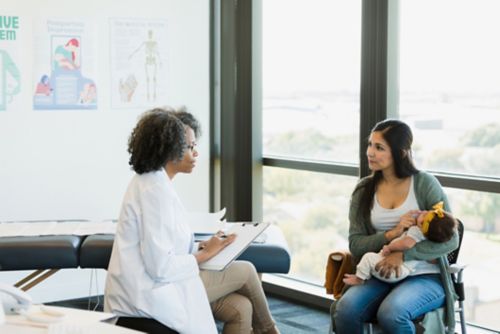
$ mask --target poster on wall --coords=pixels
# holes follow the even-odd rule
[[[136,19],[114,18],[110,20],[111,102],[112,108],[125,108],[150,107],[165,104],[167,100],[167,46],[167,25],[165,20],[155,19]]]
[[[9,109],[14,109],[16,104],[20,104],[21,80],[21,72],[19,68],[19,33],[22,23],[19,16],[14,16],[0,15],[0,111],[5,111]]]
[[[85,20],[65,19],[40,19],[34,25],[34,66],[33,109],[39,110],[84,109],[97,109],[98,89],[95,81],[96,73],[96,41],[91,22]]]

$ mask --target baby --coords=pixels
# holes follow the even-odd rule
[[[451,215],[443,210],[443,202],[440,202],[433,206],[433,210],[420,212],[417,218],[416,225],[411,227],[402,235],[383,247],[379,253],[369,252],[364,255],[356,268],[356,274],[346,274],[343,280],[346,285],[359,285],[373,276],[385,282],[392,283],[399,281],[410,275],[426,274],[439,272],[437,265],[424,261],[413,260],[409,261],[405,261],[401,267],[400,276],[397,278],[393,272],[389,278],[382,277],[375,269],[376,264],[386,256],[392,252],[399,251],[403,251],[414,247],[416,243],[427,239],[434,242],[446,242],[452,238],[456,224],[456,220]]]

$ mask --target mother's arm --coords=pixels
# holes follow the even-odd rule
[[[379,252],[387,242],[384,232],[376,232],[367,217],[363,217],[361,213],[360,203],[361,191],[358,190],[352,195],[349,212],[349,247],[350,251],[357,261],[367,252]]]
[[[430,210],[432,206],[441,201],[444,201],[444,209],[450,213],[450,207],[448,199],[442,187],[437,178],[430,174],[425,172],[420,172],[416,180],[416,189],[417,200],[421,209]],[[404,251],[404,260],[432,260],[445,255],[457,248],[459,243],[458,232],[455,230],[453,237],[449,241],[442,243],[437,243],[426,240],[418,243],[414,248]]]
[[[376,265],[375,270],[379,272],[381,276],[389,278],[393,270],[396,274],[396,277],[399,277],[400,267],[404,261],[413,260],[433,260],[445,255],[452,251],[458,247],[458,234],[455,230],[455,234],[450,241],[443,243],[437,243],[426,240],[417,243],[414,247],[404,251],[405,252],[394,252],[385,257]]]
[[[449,241],[442,243],[438,243],[427,240],[420,242],[414,247],[408,250],[404,251],[404,261],[413,260],[432,260],[442,256],[446,255],[457,248],[459,243],[458,232],[455,230],[453,237]]]

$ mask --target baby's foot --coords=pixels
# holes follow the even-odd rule
[[[359,285],[364,283],[364,280],[363,280],[355,275],[353,274],[345,274],[344,279],[343,277],[343,282],[348,285],[354,286],[355,285]]]

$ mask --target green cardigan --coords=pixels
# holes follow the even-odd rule
[[[362,210],[360,210],[360,201],[363,188],[358,188],[352,195],[350,204],[349,217],[350,224],[349,229],[349,246],[350,250],[357,262],[366,252],[379,252],[385,244],[388,244],[383,232],[376,232],[371,222],[370,217],[363,217]],[[414,176],[414,188],[416,197],[420,210],[430,210],[434,204],[440,201],[444,201],[444,210],[450,211],[448,200],[441,186],[436,178],[432,175],[422,171]],[[416,246],[408,250],[404,251],[404,260],[431,260],[447,254],[458,247],[458,235],[456,232],[454,236],[450,241],[443,243],[435,243],[427,240],[417,243]],[[359,184],[367,183],[367,178],[363,178]]]
[[[446,295],[446,313],[447,333],[454,333],[455,320],[454,319],[454,302],[457,297],[453,288],[448,268],[449,266],[446,255],[457,248],[459,243],[458,232],[455,233],[452,239],[443,243],[437,243],[426,240],[417,243],[414,247],[403,252],[403,257],[405,261],[412,260],[427,260],[438,259],[441,274],[441,278]],[[349,230],[349,248],[357,263],[366,252],[379,252],[384,245],[388,243],[383,232],[376,232],[371,222],[370,217],[364,217],[360,208],[360,201],[363,188],[357,188],[351,198],[349,214],[350,225]],[[444,201],[444,210],[450,211],[449,202],[438,180],[432,174],[421,171],[414,175],[414,188],[417,201],[420,210],[431,210],[433,205],[440,201]],[[367,182],[367,178],[363,178],[359,183],[359,186]]]

